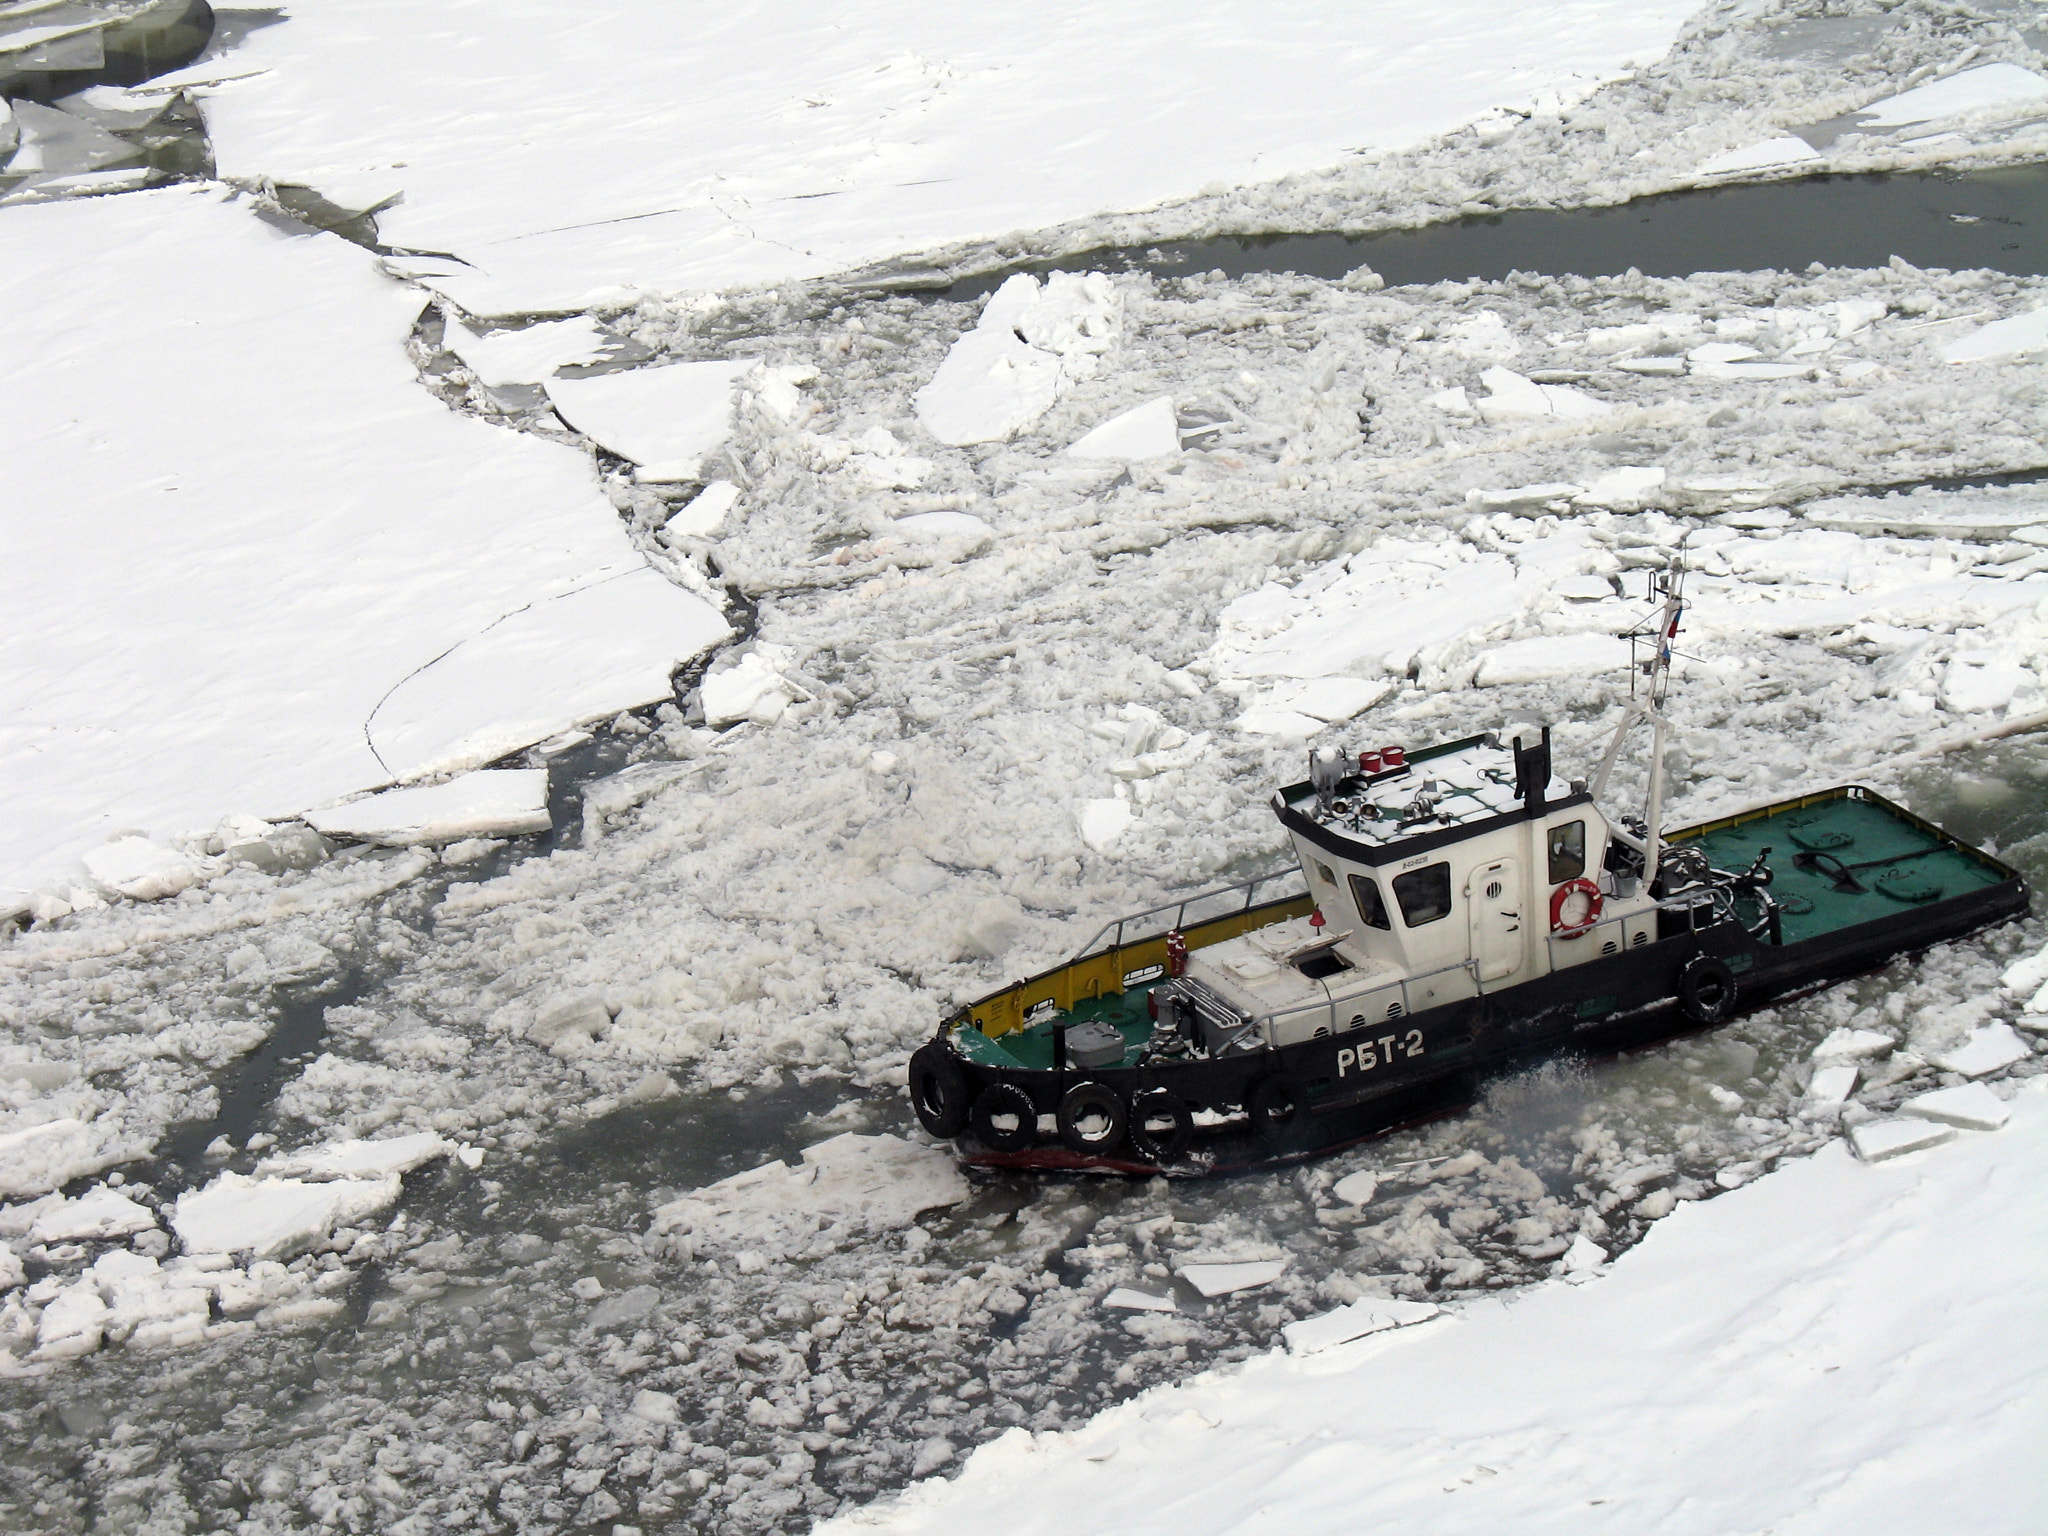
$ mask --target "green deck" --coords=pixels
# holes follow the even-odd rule
[[[1052,1064],[1052,1027],[1057,1022],[1071,1027],[1099,1018],[1111,1023],[1123,1034],[1126,1044],[1125,1064],[1132,1062],[1134,1051],[1142,1048],[1151,1036],[1153,1025],[1145,1003],[1149,985],[1079,1003],[1063,1014],[1048,1011],[1040,1020],[1024,1029],[991,1039],[972,1027],[960,1029],[954,1037],[966,1057],[988,1067],[1048,1070]]]
[[[1756,817],[1711,824],[1700,834],[1674,838],[1675,844],[1700,846],[1717,869],[1742,870],[1767,846],[1774,879],[1769,891],[1782,904],[1782,939],[1788,945],[1999,883],[2005,877],[1998,869],[1881,800],[1843,797],[1785,807]],[[1804,849],[1824,853],[1851,869],[1863,892],[1837,890],[1832,867],[1799,869],[1793,861]],[[1897,862],[1872,864],[1908,854]]]

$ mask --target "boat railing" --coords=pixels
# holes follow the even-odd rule
[[[1071,958],[1076,961],[1122,949],[1216,918],[1250,910],[1261,903],[1260,890],[1266,890],[1265,901],[1283,900],[1306,892],[1306,878],[1295,868],[1203,892],[1104,924]]]

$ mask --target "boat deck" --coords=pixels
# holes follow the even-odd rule
[[[1144,999],[1156,981],[1078,1003],[1062,1013],[1048,1012],[1026,1027],[993,1039],[972,1028],[959,1030],[954,1037],[966,1057],[982,1065],[994,1068],[1048,1070],[1052,1067],[1052,1030],[1055,1023],[1072,1027],[1098,1018],[1115,1026],[1124,1037],[1126,1048],[1124,1064],[1132,1064],[1151,1036],[1153,1025]]]
[[[1796,802],[1673,834],[1673,845],[1701,847],[1715,868],[1745,869],[1763,848],[1770,847],[1771,893],[1782,906],[1782,941],[1788,946],[1946,898],[1978,891],[2009,878],[2008,872],[1900,808],[1874,796],[1839,794]],[[1861,890],[1845,885],[1844,871]]]

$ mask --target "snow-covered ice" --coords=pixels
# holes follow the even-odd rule
[[[551,824],[547,802],[548,778],[546,769],[501,769],[467,773],[442,783],[389,790],[308,814],[308,821],[321,832],[366,841],[400,845],[448,843],[466,838],[517,835],[547,830]]]
[[[2039,1524],[2039,1488],[2025,1475],[2044,1372],[2042,1318],[2013,1301],[2047,1232],[2034,1188],[2048,1165],[2048,1105],[2037,1084],[2017,1101],[2013,1129],[1894,1164],[1862,1165],[1839,1143],[1731,1194],[1680,1210],[1599,1278],[1466,1304],[1430,1328],[1388,1331],[1299,1360],[1279,1352],[1143,1396],[1062,1435],[1013,1431],[974,1453],[960,1474],[822,1525],[824,1534],[941,1532],[998,1510],[1000,1529],[1018,1533],[1092,1528],[1192,1536],[1257,1526],[1298,1531],[1426,1529],[1449,1536],[1526,1526],[1531,1509],[1555,1510],[1568,1528],[1638,1529],[1648,1520],[1675,1536],[1798,1526],[1932,1535],[1955,1528],[1958,1489],[1967,1489],[1972,1528],[2016,1535]],[[1941,1325],[1927,1326],[1929,1297],[1940,1297]]]
[[[376,1178],[409,1172],[456,1149],[449,1141],[433,1132],[421,1132],[381,1139],[352,1139],[267,1158],[258,1166],[261,1173],[311,1180],[350,1178]]]
[[[1437,1304],[1390,1298],[1363,1298],[1333,1312],[1287,1324],[1282,1331],[1289,1352],[1295,1355],[1313,1354],[1389,1329],[1411,1325],[1439,1315],[1442,1310]]]
[[[1178,1312],[1178,1305],[1173,1296],[1142,1291],[1131,1287],[1118,1286],[1103,1295],[1101,1305],[1111,1309],[1160,1312]]]
[[[919,421],[937,442],[954,447],[1007,439],[1040,419],[1075,379],[1087,377],[1116,338],[1117,308],[1114,285],[1102,274],[1054,273],[1043,283],[1029,274],[1012,275],[989,297],[974,327],[955,341],[937,372],[915,397]],[[1143,420],[1134,427],[1125,424],[1112,438],[1131,433],[1147,441]],[[1083,450],[1081,457],[1132,456]]]
[[[1974,1082],[1917,1095],[1901,1104],[1900,1109],[1905,1114],[1969,1130],[1988,1131],[2003,1127],[2011,1117],[2011,1108],[1984,1084]]]
[[[2012,63],[1995,63],[1961,71],[1870,104],[1857,115],[1862,122],[1872,127],[1895,127],[1927,122],[1991,108],[2048,105],[2048,78]]]
[[[27,1234],[30,1242],[44,1244],[92,1239],[97,1240],[126,1236],[154,1228],[158,1224],[154,1213],[120,1190],[102,1185],[37,1215]]]
[[[1185,1262],[1178,1267],[1177,1273],[1205,1297],[1214,1297],[1265,1286],[1278,1279],[1287,1267],[1284,1259],[1268,1260]]]
[[[2007,1067],[2031,1054],[2031,1047],[2005,1022],[1993,1022],[1978,1028],[1957,1045],[1930,1055],[1929,1062],[1941,1070],[1955,1072],[1967,1077],[1980,1077]]]
[[[1868,1120],[1849,1129],[1848,1139],[1857,1156],[1866,1162],[1874,1163],[1932,1147],[1951,1139],[1955,1135],[1952,1126],[1918,1118]]]
[[[450,412],[420,387],[403,345],[422,300],[377,272],[373,257],[332,237],[282,238],[220,187],[181,188],[15,209],[0,224],[0,280],[22,320],[8,352],[9,408],[0,427],[10,478],[10,623],[0,645],[0,748],[10,805],[0,825],[0,881],[27,886],[64,877],[111,830],[141,827],[165,839],[241,810],[275,818],[393,778],[364,737],[364,724],[392,686],[515,611],[643,565],[581,455]],[[672,664],[705,645],[704,600],[663,583],[639,646]],[[408,771],[428,772],[450,744],[427,728],[413,743]],[[524,695],[527,713],[567,705],[534,685]],[[459,710],[446,723],[458,740],[476,723]],[[559,712],[541,736],[576,718]]]
[[[1170,397],[1161,397],[1126,411],[1096,426],[1065,448],[1068,456],[1084,459],[1151,459],[1173,454],[1181,449],[1176,411]]]
[[[1693,0],[1582,4],[1568,25],[1502,0],[1423,9],[1383,1],[1339,13],[1235,3],[1197,14],[1153,0],[1106,17],[1005,2],[965,12],[870,2],[827,29],[807,14],[736,13],[707,21],[646,0],[613,7],[564,35],[556,8],[531,0],[500,6],[488,23],[377,0],[367,5],[302,5],[287,24],[252,33],[231,62],[265,72],[209,91],[206,116],[222,175],[307,183],[344,207],[365,207],[403,191],[379,222],[387,243],[460,255],[470,266],[433,281],[475,314],[555,312],[641,289],[670,292],[820,276],[948,242],[985,238],[1328,164],[1361,147],[1403,147],[1489,111],[1578,99],[1603,78],[1658,57],[1694,10]]]
[[[613,339],[590,316],[581,315],[558,321],[544,321],[521,328],[506,328],[479,334],[458,321],[449,323],[445,343],[485,385],[493,387],[545,383],[562,367],[602,362]]]
[[[555,411],[577,431],[623,458],[668,478],[690,478],[696,464],[730,434],[739,380],[759,365],[753,358],[642,367],[576,377],[550,376],[543,382]]]
[[[2048,307],[2038,307],[1984,325],[1944,343],[1941,348],[1942,359],[1952,364],[1992,361],[2032,355],[2048,348]]]
[[[205,1187],[179,1195],[170,1222],[188,1254],[231,1254],[249,1250],[259,1259],[275,1259],[328,1234],[338,1226],[385,1209],[397,1200],[401,1188],[398,1174],[317,1182],[278,1177],[253,1177],[227,1171]]]
[[[1765,140],[1715,156],[1697,167],[1695,174],[1703,178],[1820,164],[1824,159],[1804,139],[1788,135]]]

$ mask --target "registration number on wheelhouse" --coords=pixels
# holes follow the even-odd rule
[[[1354,1047],[1343,1047],[1338,1051],[1336,1064],[1337,1076],[1342,1079],[1354,1070],[1363,1073],[1392,1063],[1397,1059],[1417,1058],[1424,1054],[1423,1034],[1420,1029],[1410,1029],[1403,1034],[1392,1034],[1367,1040]]]

